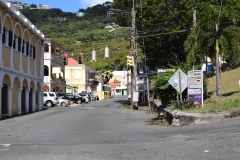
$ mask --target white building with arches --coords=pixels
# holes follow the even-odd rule
[[[0,3],[0,119],[4,117],[8,117],[20,115],[29,113],[39,111],[43,109],[43,84],[44,52],[44,48],[43,44],[44,40],[44,34],[38,29],[22,14],[9,2],[6,0],[1,0]]]

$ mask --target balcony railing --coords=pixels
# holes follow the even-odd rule
[[[62,65],[63,63],[63,59],[62,58],[50,53],[44,53],[44,59],[47,60],[51,60],[56,63]]]

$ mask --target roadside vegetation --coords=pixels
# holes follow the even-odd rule
[[[240,76],[240,68],[239,68],[221,73],[221,77],[222,93],[223,93],[221,97],[217,96],[216,95],[216,77],[214,76],[210,78],[207,80],[208,84],[208,88],[209,98],[205,99],[204,102],[204,106],[203,108],[184,110],[188,112],[201,113],[214,113],[218,112],[229,111],[240,110],[240,88],[239,84]]]
[[[177,0],[161,1],[157,0],[142,0],[136,5],[137,50],[138,62],[142,62],[152,70],[156,70],[156,68],[173,68],[176,70],[180,69],[186,73],[194,68],[199,70],[203,64],[206,63],[206,56],[212,60],[212,64],[218,64],[219,56],[223,57],[226,64],[227,71],[217,66],[214,66],[214,75],[204,78],[204,107],[196,108],[191,106],[187,109],[181,109],[187,112],[204,113],[213,113],[240,109],[239,100],[240,92],[239,94],[240,50],[239,44],[240,36],[240,14],[239,16],[240,5],[238,0],[217,1],[213,0],[205,1],[200,1],[184,0],[180,2]],[[132,21],[131,11],[132,7],[132,1],[127,1],[115,0],[111,5],[98,5],[84,9],[78,10],[85,13],[85,17],[76,17],[74,13],[63,12],[59,9],[41,10],[34,10],[24,9],[20,11],[28,18],[48,37],[54,38],[58,42],[68,49],[69,56],[77,59],[77,55],[80,51],[84,53],[84,64],[103,73],[104,77],[108,75],[104,71],[122,70],[127,69],[126,56],[129,55],[130,44],[129,42],[130,34],[129,30],[116,29],[113,33],[108,31],[111,30],[104,27],[116,24],[122,27],[132,27]],[[152,95],[161,101],[163,105],[178,109],[177,100],[178,95],[176,90],[167,82],[175,72],[168,72],[166,73],[158,73],[150,79],[154,83]],[[104,49],[107,45],[110,49],[110,59],[104,59]],[[94,48],[97,53],[97,62],[91,62],[91,52]],[[114,14],[109,17],[105,14],[110,10],[114,7]],[[193,7],[197,13],[196,22],[193,23]],[[187,89],[182,94],[185,102],[187,98]],[[58,17],[65,17],[66,21],[58,20]]]

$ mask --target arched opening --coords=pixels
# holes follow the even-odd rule
[[[2,100],[2,115],[7,115],[8,113],[8,103],[9,105],[8,100],[8,87],[11,86],[11,81],[9,75],[5,75],[3,78],[3,82],[2,86],[3,84],[2,91],[2,98],[1,96]]]
[[[49,67],[46,65],[44,65],[44,76],[49,76]]]
[[[32,80],[30,84],[29,98],[29,112],[32,112],[33,110],[33,101],[32,98],[33,100],[33,95],[34,83]]]
[[[36,88],[36,111],[39,111],[39,98],[42,98],[38,96],[40,96],[40,92],[41,88],[40,84],[38,81]]]
[[[12,115],[17,115],[18,113],[18,106],[19,108],[18,102],[20,99],[20,97],[18,97],[18,91],[21,86],[20,83],[20,81],[18,77],[15,77],[13,84],[12,99]]]
[[[23,83],[23,87],[21,97],[21,107],[22,113],[25,113],[26,111],[26,90],[28,87],[28,83],[26,79],[24,79]]]

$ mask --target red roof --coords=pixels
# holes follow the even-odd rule
[[[116,80],[114,81],[116,82],[112,81],[107,83],[112,87],[109,88],[113,89],[115,89],[117,88],[115,87],[120,85],[120,82]]]
[[[68,58],[68,65],[84,65],[82,64],[78,64],[78,61],[77,61],[72,58]]]

